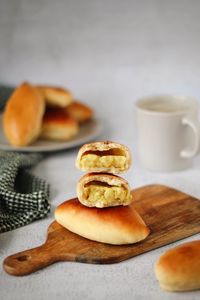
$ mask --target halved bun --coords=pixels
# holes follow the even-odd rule
[[[101,208],[105,207],[122,205],[124,206],[129,205],[132,201],[132,196],[128,182],[124,179],[118,176],[110,174],[100,173],[90,173],[85,175],[81,178],[77,184],[77,195],[80,202],[84,205],[91,207],[97,207]]]
[[[15,89],[15,90],[8,100],[3,116],[3,126],[4,132],[9,142],[13,145],[18,147],[22,146],[26,146],[30,144],[37,139],[41,131],[42,121],[43,116],[45,108],[45,104],[43,98],[35,87],[26,82],[25,82]]]
[[[191,290],[200,289],[200,241],[192,241],[194,242],[189,242],[178,246],[171,249],[165,252],[159,259],[155,266],[155,272],[156,276],[160,283],[160,287],[168,291],[186,291]]]
[[[71,103],[66,109],[69,115],[73,118],[78,122],[80,123],[84,123],[91,119],[93,114],[93,110],[88,106],[80,102],[76,101],[75,101]]]
[[[46,102],[47,106],[51,106],[64,107],[68,106],[73,100],[73,97],[70,91],[60,87],[49,86],[45,85],[37,85],[36,87],[44,98]]]
[[[48,108],[45,113],[43,120],[41,135],[42,138],[51,140],[66,141],[70,139],[77,134],[79,129],[77,121],[72,118],[67,114],[65,110],[58,108]]]
[[[130,167],[131,163],[131,157],[129,149],[125,146],[115,142],[107,141],[101,141],[83,145],[79,150],[76,162],[76,166],[83,171],[94,172],[101,172],[118,173],[126,171]]]
[[[150,232],[148,228],[140,216],[135,209],[131,206],[125,206],[127,207],[120,206],[116,207],[99,209],[100,208],[89,208],[83,205],[77,199],[73,199],[65,202],[56,208],[55,213],[55,218],[57,222],[69,230],[79,235],[94,241],[116,245],[130,244],[138,242],[146,238]]]

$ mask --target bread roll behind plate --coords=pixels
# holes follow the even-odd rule
[[[78,133],[79,127],[77,121],[72,118],[68,115],[64,109],[58,108],[48,108],[45,113],[43,119],[41,135],[42,138],[50,140],[61,141],[67,141],[73,137]]]
[[[124,179],[118,176],[110,174],[102,173],[90,173],[81,177],[77,185],[77,195],[80,202],[85,205],[89,207],[97,207],[101,208],[105,207],[122,205],[126,206],[132,202],[132,196],[128,182]]]
[[[17,87],[8,100],[3,115],[3,126],[4,132],[9,142],[13,145],[18,147],[22,146],[26,146],[30,144],[37,139],[41,131],[42,121],[43,116],[45,108],[44,100],[36,88],[26,82]]]
[[[83,145],[80,149],[78,153],[76,162],[76,166],[83,171],[92,172],[104,172],[115,173],[115,174],[126,171],[130,167],[131,163],[131,155],[129,149],[125,146],[115,142],[107,141],[101,141]]]
[[[187,291],[191,290],[200,289],[200,241],[192,241],[194,242],[189,242],[178,246],[171,249],[167,251],[160,257],[155,266],[155,272],[156,276],[160,283],[160,287],[168,291]]]
[[[95,241],[116,245],[130,244],[138,242],[146,238],[150,232],[148,228],[140,216],[137,212],[132,206],[128,206],[124,207],[123,206],[104,208],[103,209],[97,208],[89,208],[83,205],[77,199],[73,199],[65,202],[56,208],[55,213],[55,218],[57,222],[69,230],[81,236]]]
[[[88,121],[92,118],[93,114],[93,110],[88,106],[82,103],[77,101],[73,101],[70,105],[67,106],[66,110],[71,117],[75,119],[78,123],[84,123]]]
[[[70,91],[60,87],[51,86],[43,85],[37,85],[36,87],[41,94],[44,98],[47,105],[47,106],[54,107],[65,107],[69,105],[73,100],[73,97]]]

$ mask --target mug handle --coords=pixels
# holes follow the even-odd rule
[[[182,150],[180,154],[181,157],[184,158],[191,158],[197,155],[199,151],[200,147],[200,136],[199,123],[197,121],[191,120],[187,118],[183,118],[182,120],[182,124],[185,125],[189,126],[192,130],[194,134],[194,148],[191,150]]]

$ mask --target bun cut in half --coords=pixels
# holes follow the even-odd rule
[[[130,244],[138,242],[146,238],[150,232],[148,228],[140,216],[132,206],[128,206],[124,207],[120,206],[101,209],[95,208],[89,208],[83,205],[77,199],[73,199],[65,202],[56,208],[55,213],[55,218],[57,222],[69,230],[83,237],[99,242],[117,245]]]
[[[30,144],[35,141],[38,137],[41,131],[43,114],[44,114],[45,106],[44,100],[36,88],[26,82],[17,87],[8,100],[3,116],[3,127],[5,135],[11,144],[18,147],[22,146],[26,146]]]
[[[191,290],[200,289],[200,241],[192,241],[194,242],[189,242],[178,246],[167,251],[161,256],[155,266],[155,271],[156,277],[159,281],[160,287],[168,291],[187,291]]]
[[[115,173],[115,174],[126,171],[130,167],[131,163],[131,157],[129,149],[125,146],[118,143],[113,142],[109,141],[103,141],[101,142],[96,142],[88,144],[83,145],[80,149],[77,156],[76,165],[80,170],[88,172],[104,172]]]
[[[77,195],[80,202],[84,205],[91,207],[97,207],[101,208],[105,207],[122,205],[124,206],[130,204],[132,201],[132,197],[129,185],[127,181],[120,177],[115,175],[102,173],[90,173],[81,177],[77,185]]]

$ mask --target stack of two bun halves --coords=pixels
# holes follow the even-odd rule
[[[134,208],[132,204],[132,194],[128,182],[115,174],[128,170],[131,164],[131,156],[128,148],[120,144],[112,142],[104,141],[84,145],[79,150],[76,162],[76,166],[83,171],[90,172],[81,177],[77,185],[77,198],[69,200],[58,206],[55,212],[56,221],[69,230],[86,238],[96,241],[115,245],[130,244],[140,241],[146,238],[150,232],[141,217]]]

